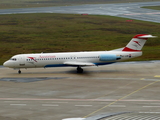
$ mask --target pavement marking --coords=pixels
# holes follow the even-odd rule
[[[96,77],[91,77],[87,78],[83,77],[70,77],[67,79],[93,79],[97,80],[95,79],[102,80],[131,80],[129,81],[134,80],[139,80],[143,78],[110,78]],[[156,79],[145,79],[145,78],[142,80],[151,81],[155,81],[160,80],[155,78]]]
[[[145,107],[160,107],[160,106],[142,106]]]
[[[51,103],[70,103],[68,102],[48,102]]]
[[[64,120],[85,120],[85,118],[67,118],[65,119],[61,119]]]
[[[127,107],[124,105],[111,105],[108,107]]]
[[[2,101],[8,103],[18,102],[19,103],[21,101]]]
[[[90,107],[94,105],[76,105],[74,106],[81,107]]]
[[[160,77],[160,75],[156,75],[153,77]]]
[[[153,82],[152,82],[134,91],[130,93],[125,96],[120,98],[121,99],[117,99],[117,100],[112,102],[101,108],[83,117],[84,118],[86,118],[104,109],[110,106],[111,105],[112,105],[119,101],[132,95],[137,92],[138,92],[143,89],[147,88],[147,87],[152,85],[158,82],[160,82],[160,80],[158,80]]]
[[[141,78],[140,80],[145,80],[145,78]]]
[[[53,99],[55,98],[51,99],[46,99],[32,98],[0,98],[0,101],[6,100],[10,100],[8,102],[12,102],[27,101],[68,101],[68,102],[49,102],[50,103],[69,103],[69,102],[70,101],[74,102],[74,101],[78,102],[76,101],[80,101],[84,102],[82,101],[89,102],[98,102],[96,101],[101,102],[113,102],[117,100],[118,99]],[[119,101],[123,101],[134,102],[160,102],[160,98],[158,101],[158,99],[156,100],[150,99],[151,100],[137,99],[119,99]],[[5,101],[3,102],[7,102],[8,101]],[[11,100],[13,101],[10,101]]]
[[[145,114],[151,113],[160,114],[160,112],[138,112],[141,113],[147,113]]]
[[[60,105],[50,104],[42,104],[42,106],[47,106],[45,107],[50,106],[52,107],[53,106],[58,106]]]
[[[9,104],[12,106],[26,106],[26,104]]]

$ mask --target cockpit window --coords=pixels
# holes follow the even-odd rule
[[[15,61],[18,59],[14,58],[9,59]]]

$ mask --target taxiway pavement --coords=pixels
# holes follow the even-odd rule
[[[73,6],[68,6],[52,7],[48,7],[32,8],[28,8],[10,9],[4,9],[0,10],[0,14],[15,14],[20,13],[18,14],[31,13],[57,13],[76,14],[85,14],[102,15],[106,15],[122,17],[132,19],[147,21],[160,23],[160,10],[145,9],[140,7],[147,6],[156,6],[160,5],[160,1],[156,1],[158,2],[140,2],[130,3],[104,4],[92,4]]]
[[[150,61],[146,62],[126,62],[105,66],[84,68],[84,74],[77,74],[75,68],[62,68],[36,69],[32,69],[22,70],[22,74],[18,74],[17,71],[8,68],[0,67],[0,119],[4,120],[8,119],[11,120],[60,120],[68,118],[86,118],[102,114],[103,113],[129,112],[133,112],[153,114],[153,116],[157,116],[154,114],[160,114],[160,89],[159,91],[160,83],[160,61]]]

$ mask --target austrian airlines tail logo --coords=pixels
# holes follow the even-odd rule
[[[27,57],[36,62],[37,62],[35,59],[35,57]]]
[[[132,41],[134,42],[140,46],[141,46],[139,42],[137,41]]]

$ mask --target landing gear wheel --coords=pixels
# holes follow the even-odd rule
[[[81,67],[77,67],[77,73],[83,73],[83,69]]]
[[[18,73],[21,74],[21,70],[19,70]]]

